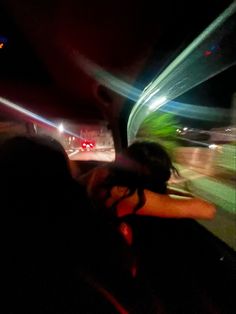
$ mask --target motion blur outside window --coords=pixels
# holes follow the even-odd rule
[[[201,34],[161,73],[145,88],[134,107],[130,115],[128,125],[128,140],[130,144],[137,138],[153,140],[162,143],[171,154],[182,176],[178,178],[172,178],[170,184],[183,189],[190,189],[194,194],[204,198],[216,204],[218,210],[214,221],[200,222],[214,234],[230,246],[236,250],[236,142],[236,45],[236,1],[231,6],[227,9]]]

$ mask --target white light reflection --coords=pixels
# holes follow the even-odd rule
[[[209,147],[211,149],[215,149],[219,146],[215,144],[214,144],[210,144]]]
[[[65,132],[64,131],[64,127],[62,123],[58,126],[58,131],[61,133]]]
[[[146,104],[147,99],[151,100],[155,93],[158,89],[158,95],[168,95],[168,102],[183,94],[194,87],[209,79],[230,67],[236,63],[235,52],[236,37],[234,36],[234,32],[236,24],[236,1],[235,1],[220,15],[187,47],[183,51],[157,78],[153,80],[143,92],[130,114],[128,122],[128,140],[129,144],[133,142],[140,126],[144,119],[150,112],[149,108]],[[217,45],[218,49],[210,57],[206,57],[205,52],[213,45]]]
[[[167,97],[164,96],[156,99],[154,99],[154,100],[149,106],[149,110],[154,111],[156,110],[167,101]]]

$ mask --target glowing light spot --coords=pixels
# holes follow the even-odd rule
[[[61,133],[65,132],[64,131],[64,127],[62,123],[58,126],[58,131]]]
[[[0,43],[0,49],[3,49],[4,47],[4,43]]]
[[[210,147],[208,148],[212,149],[216,149],[218,146],[216,144],[212,144],[208,146]]]
[[[158,98],[153,101],[149,107],[149,110],[154,111],[158,109],[163,103],[167,101],[167,99],[164,95],[163,97]]]

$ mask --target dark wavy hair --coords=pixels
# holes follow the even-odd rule
[[[173,165],[170,157],[163,146],[155,142],[143,141],[137,141],[130,145],[117,160],[110,169],[110,173],[106,181],[107,187],[118,186],[127,186],[130,192],[124,196],[112,205],[115,206],[123,199],[131,195],[136,191],[137,191],[140,200],[134,210],[139,210],[145,202],[144,189],[147,189],[153,192],[161,194],[167,194],[167,183],[173,173],[178,175],[178,172]]]
[[[178,174],[177,169],[173,166],[172,161],[169,155],[162,145],[155,142],[142,141],[134,143],[128,147],[124,154],[126,156],[130,159],[138,163],[141,168],[141,172],[142,182],[143,187],[157,193],[164,194],[167,192],[167,183],[170,178],[172,173],[174,174]]]

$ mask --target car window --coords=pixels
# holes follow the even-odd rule
[[[235,2],[227,9],[202,33],[162,72],[146,87],[133,108],[129,118],[128,129],[128,139],[130,143],[137,139],[146,139],[161,142],[172,155],[176,165],[182,175],[179,179],[173,178],[169,184],[185,189],[189,189],[195,194],[216,204],[218,210],[215,220],[208,222],[199,222],[230,246],[236,249],[236,190],[235,186],[236,170],[236,90],[235,82],[236,74],[236,6]]]

